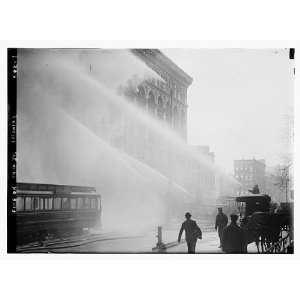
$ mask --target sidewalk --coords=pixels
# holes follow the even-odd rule
[[[204,253],[221,254],[222,252],[220,248],[218,248],[219,244],[219,240],[218,236],[216,232],[203,232],[202,239],[203,240],[198,239],[196,247],[196,253]],[[187,253],[188,251],[186,243],[183,243],[173,247],[167,249],[166,253]]]
[[[224,253],[219,247],[219,238],[217,232],[213,231],[209,231],[211,232],[203,232],[202,240],[198,240],[197,242],[196,249],[196,253],[209,254],[224,254]],[[179,245],[167,249],[165,253],[187,253],[188,251],[186,243],[181,243],[183,244],[177,244]],[[248,245],[247,249],[249,254],[253,254],[257,253],[257,249],[255,243],[252,243]]]

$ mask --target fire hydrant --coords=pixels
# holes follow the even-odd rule
[[[156,246],[158,250],[165,250],[166,248],[165,244],[162,241],[162,227],[160,226],[158,226],[158,229],[157,236],[156,236],[158,240]]]

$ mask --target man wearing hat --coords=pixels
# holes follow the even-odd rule
[[[216,217],[215,226],[215,230],[218,230],[219,240],[220,238],[220,243],[219,248],[223,248],[222,247],[223,231],[224,229],[227,225],[228,221],[228,217],[222,212],[222,208],[220,206],[218,209],[218,213]]]
[[[186,221],[183,222],[180,230],[178,238],[178,242],[180,243],[181,237],[184,229],[185,233],[185,238],[187,245],[188,249],[188,253],[195,253],[196,244],[197,242],[197,238],[202,239],[202,234],[201,230],[197,224],[195,220],[191,220],[191,215],[188,211],[185,215]]]
[[[237,225],[238,215],[234,214],[230,215],[231,220],[231,224],[224,229],[223,234],[223,251],[226,253],[246,253],[247,251],[247,247],[243,230]]]

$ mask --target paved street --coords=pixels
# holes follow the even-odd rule
[[[93,237],[89,237],[83,238],[79,241],[71,245],[68,241],[65,244],[61,243],[58,248],[53,247],[50,251],[46,249],[40,248],[36,252],[70,253],[153,253],[152,248],[156,246],[157,239],[155,231],[143,235],[139,234],[134,235],[123,233],[124,234],[118,233],[100,234]],[[196,253],[211,253],[220,254],[223,252],[218,248],[219,244],[218,236],[215,231],[211,231],[207,232],[203,232],[203,239],[197,241]],[[165,244],[169,243],[176,242],[178,233],[177,230],[172,229],[163,231],[163,241]],[[185,242],[179,243],[181,244],[174,243],[174,245],[166,250],[166,253],[187,253],[187,247]],[[255,245],[251,244],[248,247],[248,253],[256,253]]]

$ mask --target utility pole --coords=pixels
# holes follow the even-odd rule
[[[289,169],[292,164],[290,164],[286,166],[279,169],[279,182],[275,183],[274,184],[274,185],[279,187],[279,188],[282,192],[282,197],[284,197],[283,194],[285,189],[285,202],[288,203],[288,197],[289,179]]]
[[[291,165],[292,164],[288,165],[285,169],[285,182],[286,198],[286,202],[288,202],[288,190],[289,174],[289,168]]]
[[[289,178],[289,169],[291,165],[290,163],[289,165],[288,165],[284,167],[283,166],[282,173],[282,178],[285,190],[285,198],[287,204],[288,201],[288,194]]]

